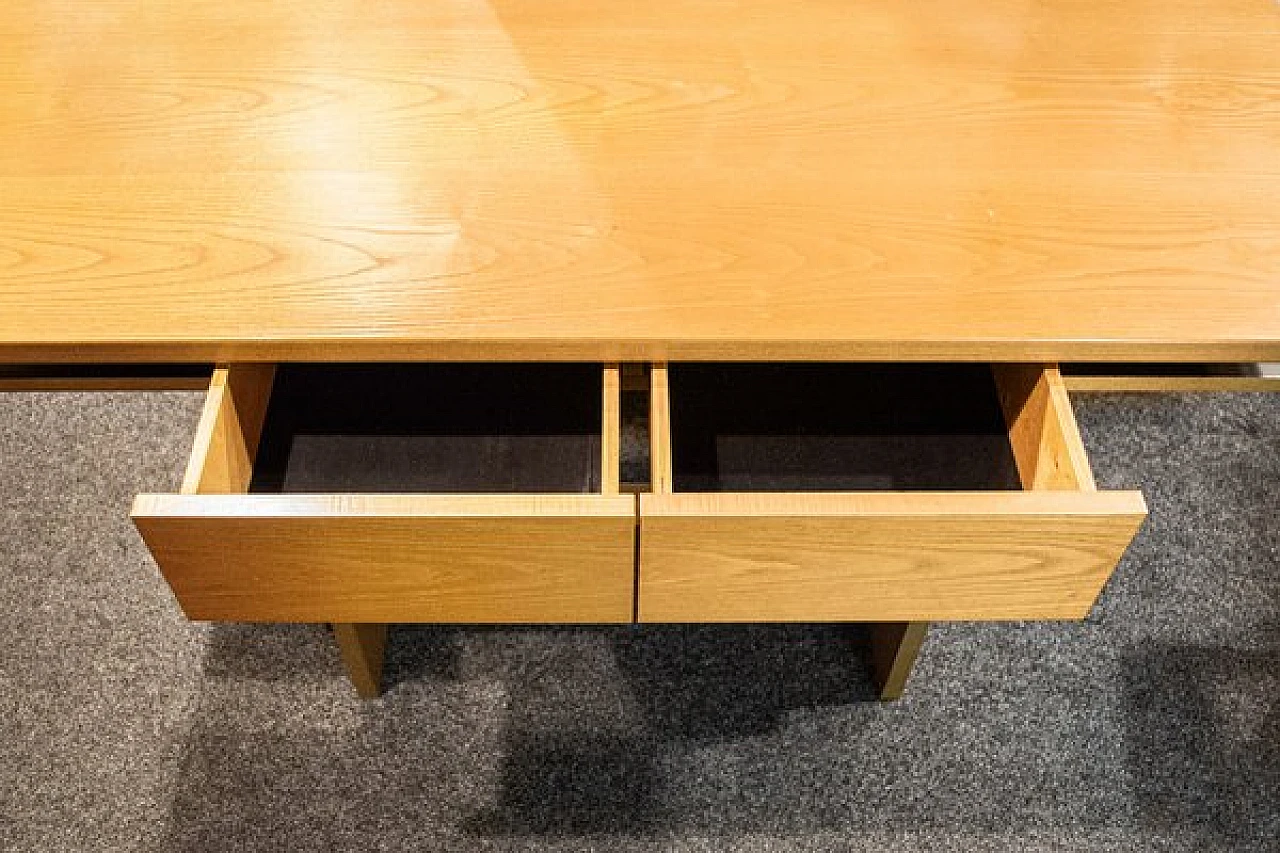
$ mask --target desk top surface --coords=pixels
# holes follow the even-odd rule
[[[1280,359],[1280,7],[1275,0],[660,0],[630,4],[581,0],[185,0],[108,0],[75,4],[6,0],[0,29],[0,361],[49,360],[508,358],[551,359]]]

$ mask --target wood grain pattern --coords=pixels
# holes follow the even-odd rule
[[[253,465],[274,379],[275,365],[234,365],[214,369],[181,488],[182,494],[239,494],[247,491],[253,475]]]
[[[667,0],[644,4],[385,0],[374,9],[337,0],[302,2],[108,0],[62,8],[37,0],[9,0],[0,30],[0,361],[530,359],[534,360],[829,359],[1033,361],[1086,360],[1280,360],[1280,13],[1272,0],[1086,2],[1005,0],[823,2]]]
[[[1076,375],[1062,378],[1067,390],[1073,392],[1154,392],[1177,393],[1229,392],[1280,392],[1280,378],[1275,377],[1223,376],[1161,376],[1139,375]]]
[[[510,623],[567,622],[630,622],[632,613],[635,506],[632,496],[530,495],[437,496],[393,495],[140,495],[134,503],[132,518],[189,619],[251,621]]]
[[[209,382],[205,403],[197,428],[194,446],[181,489],[181,494],[238,494],[247,492],[271,394],[275,372],[275,365],[233,365],[216,368]],[[362,698],[374,698],[381,693],[381,673],[387,635],[387,625],[370,623],[335,623],[332,627],[344,665],[356,691]],[[211,548],[218,548],[217,543],[205,543]]]
[[[331,626],[345,667],[358,695],[364,698],[376,698],[381,692],[383,661],[387,640],[388,626],[384,624],[364,623],[338,623]]]
[[[621,383],[619,367],[615,365],[604,365],[603,374],[601,458],[601,490],[604,495],[614,496],[620,494],[620,451],[622,418],[621,413]]]
[[[1024,489],[1076,490],[1095,491],[1096,485],[1061,374],[1056,366],[1015,365],[993,365],[993,373],[1009,432],[1010,441]]]
[[[658,494],[670,494],[673,490],[673,475],[669,378],[668,369],[666,363],[652,365],[650,372],[650,417],[649,421],[652,491]]]
[[[823,621],[911,621],[1084,618],[1145,516],[1145,505],[1139,492],[1040,491],[1020,493],[641,494],[639,619],[648,622]]]

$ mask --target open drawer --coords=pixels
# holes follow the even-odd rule
[[[641,495],[638,618],[642,621],[834,621],[917,622],[951,620],[1083,618],[1147,514],[1142,496],[1136,491],[1097,491],[1058,369],[1039,365],[677,364],[653,369],[651,422],[654,492]]]
[[[132,518],[188,617],[208,620],[370,622],[626,622],[633,616],[635,498],[618,494],[618,369],[596,365],[245,365],[220,368],[213,377],[181,495],[139,495]]]

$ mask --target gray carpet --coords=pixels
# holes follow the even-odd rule
[[[1080,420],[1102,485],[1145,489],[1153,516],[1086,624],[939,625],[931,634],[905,699],[890,706],[871,702],[855,629],[827,626],[524,630],[400,629],[391,638],[387,696],[367,704],[354,699],[324,628],[309,626],[195,626],[184,623],[125,517],[134,492],[176,488],[197,414],[198,394],[0,394],[0,726],[0,849],[7,851],[110,850],[902,850],[1279,850],[1280,829],[1280,395],[1101,396],[1078,399]]]

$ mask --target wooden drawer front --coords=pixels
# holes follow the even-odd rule
[[[993,416],[946,415],[960,450],[994,448],[1003,470],[988,479],[972,460],[949,461],[928,443],[930,411],[952,411],[955,401],[948,398],[913,407],[901,417],[911,432],[900,441],[880,433],[896,416],[878,410],[870,394],[851,403],[830,398],[856,415],[867,408],[873,426],[846,437],[821,403],[811,408],[821,424],[796,430],[797,449],[779,448],[782,430],[754,412],[725,424],[725,411],[746,409],[745,396],[771,387],[786,395],[795,384],[742,382],[731,368],[722,382],[703,382],[682,411],[666,367],[653,370],[654,493],[641,496],[637,618],[650,622],[719,621],[913,621],[1084,618],[1147,513],[1140,492],[1097,492],[1060,377],[1052,367],[1018,365],[995,368],[986,388]],[[968,489],[930,490],[917,471],[905,479],[912,491],[893,490],[893,479],[876,466],[835,460],[829,471],[815,465],[815,481],[891,483],[877,491],[779,491],[775,484],[794,482],[812,462],[811,446],[869,448],[886,459],[909,460],[916,440],[936,459],[947,481],[981,483]],[[760,491],[681,491],[681,483],[714,485],[718,482],[763,484]],[[678,430],[701,428],[714,419],[715,442],[681,436]],[[956,394],[949,378],[939,384],[935,374],[931,394]],[[734,401],[722,402],[717,387],[742,389]],[[998,441],[976,431],[993,417]],[[716,446],[714,461],[696,458],[697,449]],[[758,466],[743,436],[762,447]],[[900,388],[902,366],[885,388]],[[784,427],[793,407],[782,406]],[[813,379],[801,371],[799,386]],[[681,447],[695,458],[681,461]],[[957,370],[972,381],[973,370]]]
[[[188,617],[203,620],[377,622],[623,622],[632,620],[634,508],[632,497],[578,496],[405,496],[143,495],[134,503],[134,521]]]
[[[1146,514],[1140,494],[1129,492],[1032,492],[1007,494],[743,494],[641,495],[639,619],[652,622],[735,621],[898,621],[1084,618]]]
[[[410,405],[381,407],[382,394],[400,392],[400,375],[382,376],[363,367],[348,370],[349,400],[309,366],[306,381],[290,383],[271,365],[235,365],[215,371],[182,491],[179,495],[140,495],[133,506],[133,520],[186,614],[193,619],[251,621],[522,623],[549,622],[630,622],[634,614],[635,497],[618,495],[618,374],[606,366],[598,389],[559,389],[555,380],[529,390],[529,366],[520,369],[519,403],[486,395],[505,381],[474,366],[458,368],[465,378],[456,397],[442,391],[440,382],[402,389]],[[297,486],[390,484],[393,488],[426,481],[458,485],[458,494],[297,493]],[[421,447],[410,447],[419,398],[428,400],[423,418],[442,418]],[[587,492],[534,492],[540,482],[579,483],[594,465]],[[409,468],[386,450],[387,444],[414,463],[454,464],[456,476]],[[349,439],[356,450],[331,463],[325,454]],[[530,404],[547,406],[548,422],[540,426]],[[584,370],[557,368],[556,376],[582,377]],[[276,440],[295,427],[303,441]],[[302,471],[287,467],[295,455],[306,459]],[[595,413],[585,394],[602,394]],[[522,493],[499,493],[509,479]],[[556,453],[563,446],[577,450],[572,459]],[[545,404],[529,398],[545,392]]]

